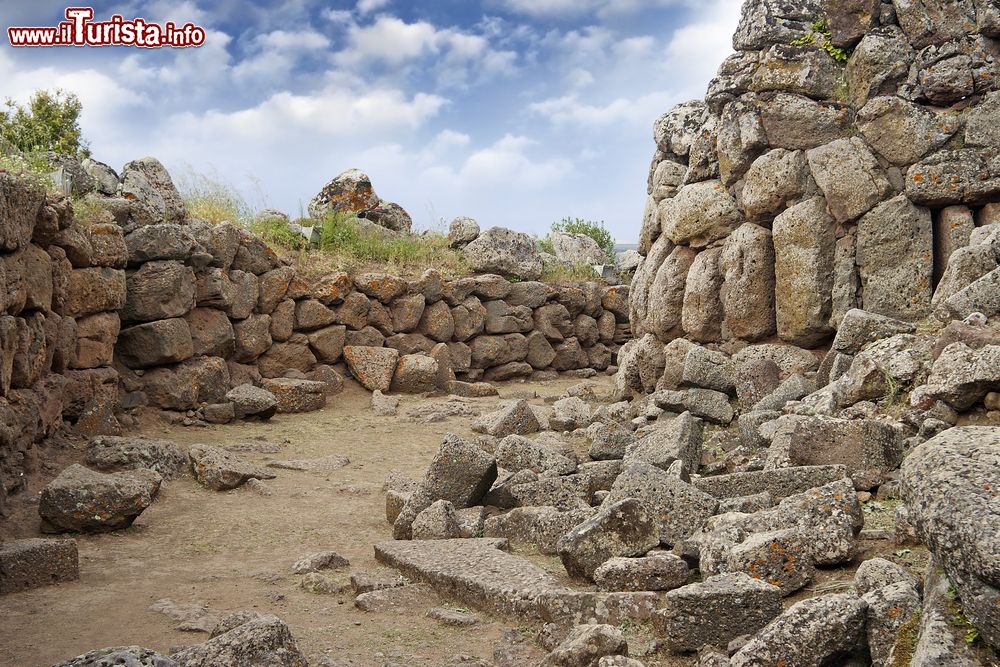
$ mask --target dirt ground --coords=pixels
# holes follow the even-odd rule
[[[325,410],[305,415],[279,415],[266,424],[248,422],[204,428],[172,426],[155,419],[137,434],[174,440],[184,447],[197,443],[220,445],[262,441],[282,444],[280,453],[241,453],[258,464],[277,459],[307,459],[337,454],[349,457],[349,466],[330,472],[274,470],[278,478],[265,482],[274,492],[266,498],[246,488],[220,493],[201,488],[191,477],[165,482],[155,503],[128,529],[108,534],[78,537],[81,574],[80,581],[0,597],[0,665],[14,667],[44,666],[105,646],[136,644],[162,651],[207,639],[207,634],[176,631],[177,622],[148,608],[163,597],[180,604],[201,603],[216,614],[245,609],[274,613],[287,622],[311,665],[329,657],[330,664],[367,666],[393,662],[411,665],[440,665],[491,657],[494,645],[504,629],[518,626],[474,612],[480,621],[473,629],[448,627],[424,615],[436,602],[391,613],[366,613],[354,608],[351,593],[324,595],[302,591],[290,565],[307,554],[332,549],[351,560],[351,568],[338,574],[345,580],[351,571],[378,571],[371,545],[391,538],[391,527],[385,520],[383,481],[392,470],[419,479],[447,431],[471,436],[472,417],[452,417],[441,423],[420,423],[405,416],[415,406],[446,399],[405,397],[397,417],[375,417],[369,408],[370,395],[351,382],[342,394],[331,397]],[[13,496],[11,518],[0,525],[3,537],[38,536],[37,495],[42,486],[67,464],[83,459],[83,450],[44,451],[50,463],[24,493]],[[500,389],[507,396],[558,397],[579,380],[563,379],[537,384],[510,384]],[[462,399],[485,411],[497,404],[495,399]]]
[[[383,482],[391,471],[419,479],[447,432],[471,436],[472,416],[457,416],[435,424],[407,416],[409,411],[448,399],[405,397],[397,417],[375,417],[369,408],[370,394],[351,382],[342,394],[331,397],[325,410],[305,415],[280,415],[266,423],[245,422],[204,428],[175,426],[153,418],[136,434],[174,440],[184,447],[199,443],[227,446],[239,443],[280,444],[276,453],[247,452],[240,455],[261,464],[280,459],[310,459],[335,454],[349,457],[350,465],[330,472],[273,470],[278,477],[265,483],[274,493],[265,497],[245,487],[221,494],[201,488],[191,477],[165,482],[155,503],[128,529],[108,534],[78,536],[81,574],[80,581],[0,597],[0,667],[44,667],[96,648],[135,644],[167,652],[173,647],[205,641],[208,634],[176,630],[178,622],[149,607],[165,597],[178,604],[201,604],[217,615],[246,608],[275,614],[286,621],[311,664],[337,666],[426,665],[435,667],[490,658],[504,630],[513,630],[533,642],[539,627],[519,624],[516,619],[496,619],[472,610],[480,622],[471,628],[451,627],[425,616],[433,606],[460,608],[447,601],[429,600],[385,612],[368,613],[355,609],[351,592],[327,595],[305,592],[289,568],[304,555],[331,549],[351,560],[351,568],[335,573],[345,583],[351,572],[386,572],[374,561],[372,544],[391,539],[391,526],[385,522]],[[83,459],[82,442],[74,448],[42,451],[42,472],[30,480],[28,490],[11,498],[11,517],[0,525],[0,538],[38,536],[37,496],[42,486],[67,464]],[[502,398],[527,398],[538,404],[554,401],[580,380],[567,378],[543,383],[501,385]],[[786,606],[803,597],[847,589],[854,567],[821,572],[809,587],[786,600]],[[646,653],[653,640],[647,626],[624,627],[634,655]],[[889,542],[868,542],[861,559],[881,554],[919,568],[924,564],[895,558]],[[695,659],[648,655],[642,659],[649,665],[694,665]],[[561,576],[565,574],[557,558],[529,554],[530,560]],[[460,399],[478,412],[494,408],[498,399]],[[609,387],[609,378],[597,378],[598,392]]]

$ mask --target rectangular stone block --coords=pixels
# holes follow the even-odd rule
[[[76,541],[71,539],[49,539],[34,538],[13,541],[0,545],[0,595],[46,586],[51,584],[79,579],[79,561]]]

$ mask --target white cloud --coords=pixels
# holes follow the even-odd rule
[[[253,107],[231,112],[212,110],[202,114],[183,113],[175,117],[173,124],[186,133],[240,141],[250,139],[255,141],[280,140],[283,135],[296,132],[307,132],[316,139],[327,137],[351,137],[363,140],[378,133],[417,129],[439,112],[448,101],[440,96],[418,93],[409,97],[398,89],[379,89],[364,91],[339,88],[334,88],[308,95],[281,91]]]
[[[669,103],[671,97],[665,93],[651,93],[635,99],[617,98],[604,105],[589,104],[582,101],[576,93],[549,99],[529,105],[530,111],[546,118],[555,125],[573,125],[583,127],[607,127],[614,126],[620,129],[621,124],[644,126],[664,110]]]
[[[603,18],[632,14],[659,7],[667,7],[685,4],[696,4],[698,0],[502,0],[501,4],[512,11],[538,17],[557,18],[570,18],[588,15],[594,15]]]
[[[674,78],[673,85],[690,97],[700,97],[704,95],[707,84],[714,75],[722,61],[732,50],[731,37],[739,22],[742,0],[712,0],[699,10],[698,14],[692,22],[676,30],[667,45],[662,68]]]
[[[233,74],[236,80],[242,82],[251,82],[258,85],[271,83],[285,85],[300,59],[313,53],[329,48],[330,42],[326,36],[312,29],[297,31],[278,30],[262,34],[252,40],[252,53],[233,68]]]
[[[391,0],[359,0],[356,8],[359,14],[367,14],[382,8],[389,4]]]
[[[517,53],[510,50],[494,50],[485,36],[450,28],[438,28],[425,20],[409,23],[392,15],[380,15],[373,23],[366,25],[350,24],[347,30],[347,46],[333,57],[334,62],[341,67],[355,69],[368,65],[384,65],[399,70],[422,63],[429,58],[433,60],[429,67],[435,74],[438,85],[446,87],[461,87],[467,85],[471,78],[507,74],[515,69]]]

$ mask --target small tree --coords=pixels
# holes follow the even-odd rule
[[[599,222],[577,218],[566,217],[552,225],[552,231],[561,233],[586,235],[594,240],[604,252],[610,261],[614,258],[615,241],[611,233],[606,228],[603,221]]]
[[[87,158],[90,153],[87,142],[83,140],[79,121],[82,105],[75,94],[57,89],[53,91],[39,90],[33,94],[27,105],[21,105],[8,98],[6,102],[7,111],[0,111],[0,137],[22,153],[29,154],[47,151]]]

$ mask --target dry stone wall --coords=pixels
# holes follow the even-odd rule
[[[615,364],[618,348],[628,337],[628,287],[594,283],[559,287],[532,281],[513,282],[500,275],[478,275],[448,280],[432,269],[413,281],[382,273],[303,275],[281,260],[261,239],[234,225],[190,220],[168,172],[152,157],[126,164],[120,176],[104,165],[90,161],[79,167],[92,180],[104,219],[78,223],[69,199],[47,196],[41,188],[0,172],[0,465],[0,512],[6,495],[22,486],[24,474],[32,469],[35,444],[70,421],[78,434],[120,434],[122,410],[143,407],[196,412],[199,418],[221,422],[256,412],[248,393],[226,397],[233,388],[250,383],[274,393],[279,411],[302,411],[323,406],[319,394],[340,391],[344,374],[353,374],[366,388],[400,392],[477,391],[461,382],[496,381],[564,371],[604,371]],[[357,359],[379,357],[380,365],[346,363],[345,350],[353,348]]]
[[[924,2],[843,2],[836,0],[747,0],[733,44],[737,52],[725,59],[704,98],[679,105],[659,118],[654,129],[656,148],[648,180],[648,198],[638,245],[643,258],[632,283],[631,318],[636,336],[650,335],[663,344],[681,336],[702,343],[784,342],[809,349],[824,346],[834,335],[844,314],[853,308],[912,322],[934,314],[943,320],[964,318],[987,286],[976,282],[997,271],[996,234],[983,229],[1000,221],[1000,27],[996,3],[967,0],[928,0]]]
[[[118,401],[118,374],[112,365],[120,324],[118,311],[126,302],[126,247],[121,229],[113,223],[84,226],[74,222],[72,208],[66,200],[47,197],[41,188],[0,172],[0,362],[0,512],[6,495],[23,487],[24,475],[34,468],[35,444],[60,429],[64,417],[79,422],[84,429],[104,421]]]

